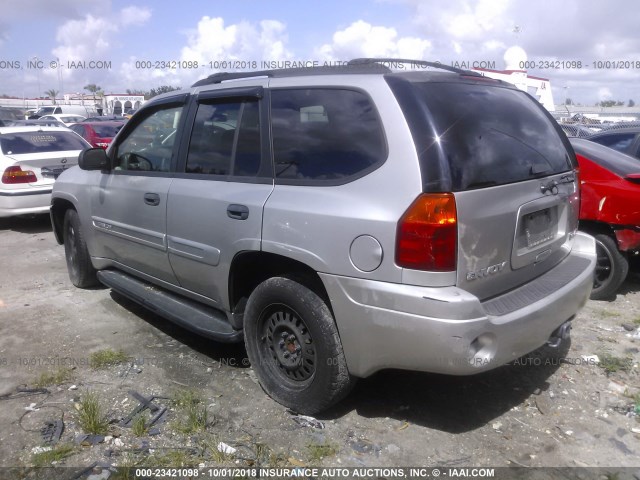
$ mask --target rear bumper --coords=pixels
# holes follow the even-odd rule
[[[51,199],[52,186],[47,188],[35,190],[31,189],[27,190],[0,190],[0,217],[7,217],[19,215],[29,214],[48,213]]]
[[[381,369],[395,368],[458,375],[473,374],[499,367],[542,346],[559,326],[573,317],[589,298],[593,281],[593,271],[596,260],[594,238],[577,232],[571,254],[555,267],[534,281],[500,297],[483,302],[473,295],[456,287],[431,288],[397,284],[320,274],[330,297],[350,373],[359,377],[366,377]]]

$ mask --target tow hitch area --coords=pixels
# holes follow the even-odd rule
[[[561,325],[552,333],[547,342],[547,345],[552,348],[558,348],[562,342],[570,338],[570,331],[572,327],[570,319]]]

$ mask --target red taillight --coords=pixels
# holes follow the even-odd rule
[[[457,235],[457,215],[454,195],[449,192],[439,194],[421,194],[406,211],[398,223],[396,243],[396,262],[399,266],[411,269],[435,271],[453,271],[456,267]]]
[[[34,172],[29,170],[23,171],[20,166],[11,166],[6,168],[2,176],[2,183],[7,184],[33,183],[37,182],[37,178]]]
[[[106,149],[109,145],[109,143],[97,142],[94,145],[99,148]]]

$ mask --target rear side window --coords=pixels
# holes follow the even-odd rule
[[[564,172],[571,169],[573,152],[565,137],[539,104],[519,90],[481,84],[457,82],[439,83],[413,82],[414,103],[406,93],[398,95],[398,86],[389,82],[412,127],[412,133],[419,155],[425,191],[461,191],[517,182]]]
[[[271,92],[271,109],[274,159],[276,179],[285,182],[339,183],[359,177],[375,169],[385,160],[387,155],[385,139],[377,112],[368,96],[358,91],[339,89],[312,88],[308,89],[278,89]]]
[[[36,131],[38,132],[20,132],[0,135],[0,150],[7,155],[27,154],[53,152],[82,150],[88,147],[83,140],[71,132]]]

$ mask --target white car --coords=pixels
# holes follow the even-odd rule
[[[72,124],[81,122],[87,118],[85,116],[68,114],[52,114],[50,115],[46,115],[39,118],[39,120],[55,120],[63,124],[68,127]]]
[[[77,164],[78,156],[83,149],[91,147],[86,141],[65,127],[21,126],[23,127],[0,127],[0,170],[1,174],[0,187],[0,217],[48,212],[53,184],[58,175],[68,168]]]

